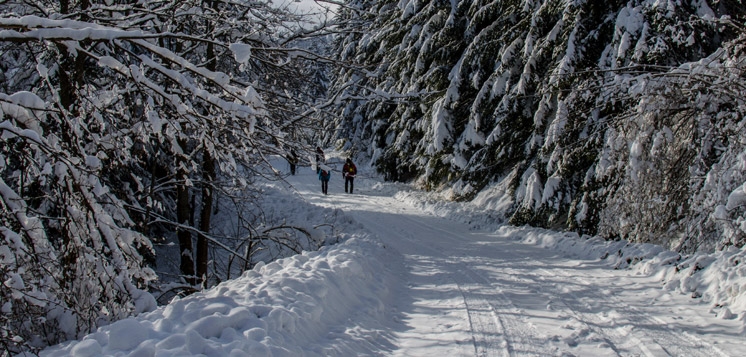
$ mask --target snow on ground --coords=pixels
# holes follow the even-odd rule
[[[483,213],[464,205],[434,201],[430,196],[415,191],[399,192],[407,186],[382,183],[363,171],[356,181],[355,194],[344,194],[342,175],[334,171],[328,195],[322,195],[315,172],[302,166],[298,175],[287,178],[297,192],[278,182],[266,191],[286,200],[301,199],[331,214],[345,214],[343,242],[260,266],[210,290],[175,301],[154,311],[106,326],[80,340],[47,348],[41,356],[179,356],[192,355],[225,356],[623,356],[740,356],[746,351],[744,294],[746,269],[742,267],[744,252],[738,250],[686,258],[650,245],[633,245],[532,228],[499,225],[499,212]]]

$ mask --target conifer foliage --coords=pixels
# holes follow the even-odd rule
[[[368,151],[377,166],[389,179],[412,181],[425,188],[443,190],[454,199],[472,199],[489,187],[502,187],[512,205],[506,218],[512,223],[564,228],[614,239],[656,243],[686,251],[744,245],[744,191],[742,134],[738,134],[744,119],[744,17],[742,1],[639,1],[535,0],[399,1],[379,0],[364,4],[350,0],[347,16],[357,19],[367,31],[349,31],[336,42],[339,55],[363,68],[338,70],[332,88],[340,99],[337,137]]]

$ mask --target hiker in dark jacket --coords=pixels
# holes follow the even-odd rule
[[[354,181],[357,171],[355,164],[352,162],[351,158],[347,158],[345,163],[343,167],[343,171],[342,173],[345,180],[345,192],[353,193]],[[349,185],[349,192],[348,189],[348,183]]]

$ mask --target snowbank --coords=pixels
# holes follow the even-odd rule
[[[391,272],[382,261],[391,261],[392,253],[377,242],[365,236],[360,235],[347,238],[343,243],[266,264],[260,264],[237,279],[223,283],[210,290],[177,300],[152,312],[106,326],[78,341],[70,342],[44,350],[40,356],[68,356],[79,357],[103,355],[122,356],[154,356],[179,356],[188,355],[229,356],[352,355],[365,351],[368,343],[365,338],[347,340],[361,345],[350,345],[348,351],[340,350],[338,342],[331,351],[328,342],[335,339],[335,334],[321,335],[326,332],[376,334],[378,321],[384,321],[390,292],[388,287],[397,285]],[[351,321],[371,322],[366,326],[347,326]]]

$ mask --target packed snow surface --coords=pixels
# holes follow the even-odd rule
[[[334,170],[328,195],[322,195],[315,171],[303,166],[285,182],[268,183],[267,193],[289,201],[304,200],[331,214],[343,213],[344,240],[340,243],[267,264],[260,264],[238,278],[138,316],[106,326],[82,339],[49,348],[41,356],[191,356],[501,356],[741,356],[745,353],[743,292],[742,251],[734,250],[703,257],[684,257],[651,245],[632,245],[540,229],[500,225],[461,204],[439,202],[401,185],[382,183],[362,170],[357,177],[355,194],[344,193],[340,161],[326,161]]]

